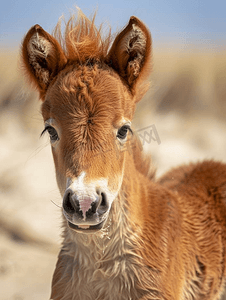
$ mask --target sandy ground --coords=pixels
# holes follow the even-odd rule
[[[37,142],[35,142],[24,132],[18,123],[8,122],[7,126],[7,130],[0,138],[0,162],[1,168],[0,191],[0,280],[1,300],[18,299],[16,300],[29,299],[49,299],[51,280],[51,276],[53,272],[56,261],[60,240],[60,209],[50,201],[58,202],[60,198],[56,185],[50,149],[51,148],[46,146],[48,140],[40,140],[37,135]]]

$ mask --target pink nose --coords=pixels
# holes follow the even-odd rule
[[[83,196],[79,197],[79,203],[81,212],[82,210],[83,216],[85,219],[86,217],[86,211],[87,213],[89,209],[92,209],[92,203],[94,203],[93,200],[94,199],[89,197],[89,196],[81,195]]]
[[[101,193],[99,192],[91,196],[87,194],[80,194],[82,193],[77,194],[69,188],[68,188],[65,193],[63,199],[63,208],[66,214],[67,218],[68,218],[74,221],[76,220],[79,224],[82,221],[93,222],[91,221],[97,218],[97,217],[101,217],[108,209],[109,208],[109,204],[105,193]]]

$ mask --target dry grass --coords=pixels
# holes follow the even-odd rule
[[[34,128],[39,127],[42,121],[41,117],[39,113],[39,104],[37,100],[37,94],[32,90],[28,87],[23,77],[23,69],[20,63],[20,59],[19,51],[15,51],[11,51],[3,52],[0,51],[0,113],[1,121],[5,120],[7,123],[7,119],[11,116],[18,121],[18,125],[22,126],[25,131],[28,130],[29,132]],[[39,121],[37,125],[37,120],[33,119],[38,119]]]
[[[189,114],[213,115],[219,118],[224,118],[226,110],[226,51],[217,52],[217,53],[205,51],[201,52],[189,51],[177,51],[176,49],[166,52],[160,49],[154,49],[153,60],[153,72],[151,77],[152,85],[151,89],[146,97],[151,103],[151,111],[161,114],[178,113],[184,117],[188,117]]]

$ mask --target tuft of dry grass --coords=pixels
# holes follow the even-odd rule
[[[170,114],[171,112],[179,114],[184,117],[188,117],[192,114],[211,115],[220,118],[224,118],[226,111],[226,51],[214,52],[204,50],[199,52],[195,51],[180,51],[176,49],[166,52],[161,49],[154,49],[153,59],[154,63],[153,72],[151,76],[152,87],[144,99],[149,102],[152,112],[159,114]]]
[[[4,123],[4,129],[9,121],[13,119],[18,121],[18,125],[22,127],[26,131],[32,133],[32,130],[37,130],[42,120],[39,110],[40,105],[37,100],[38,100],[37,93],[29,88],[23,77],[23,71],[22,66],[20,62],[20,55],[18,50],[11,50],[4,52],[0,50],[0,120],[1,118],[0,127],[0,135],[2,129],[1,124]]]

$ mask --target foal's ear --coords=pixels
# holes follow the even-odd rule
[[[31,80],[35,83],[39,90],[42,100],[51,81],[57,74],[65,65],[67,61],[62,49],[57,40],[45,31],[38,25],[34,25],[28,32],[24,39],[22,46],[22,59],[27,73]]]
[[[108,63],[119,73],[119,75],[125,79],[131,89],[133,88],[138,79],[145,79],[149,74],[150,69],[151,47],[151,37],[149,32],[145,25],[137,18],[133,16],[130,19],[129,23],[126,27],[122,32],[118,34],[109,52],[107,59]]]

